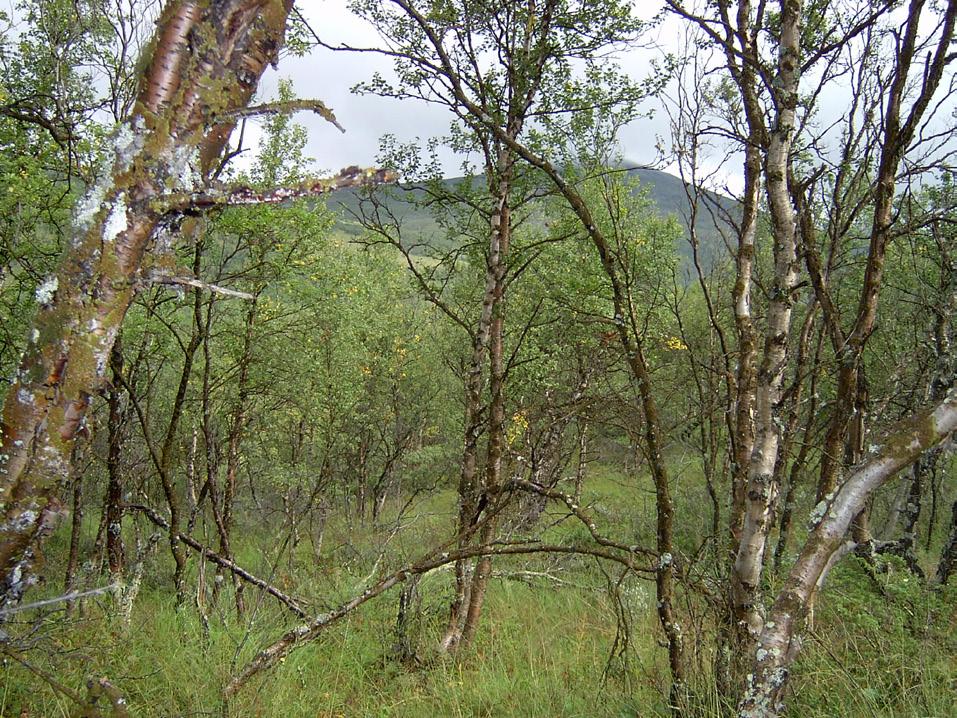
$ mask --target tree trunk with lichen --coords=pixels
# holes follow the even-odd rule
[[[749,465],[743,524],[731,575],[731,594],[734,620],[753,640],[761,630],[763,621],[760,588],[768,535],[772,524],[772,504],[777,488],[773,481],[778,455],[781,419],[779,406],[785,372],[795,288],[798,281],[798,267],[796,246],[796,219],[787,180],[791,161],[790,152],[796,130],[800,59],[801,2],[782,3],[777,76],[774,83],[777,113],[774,127],[770,132],[764,172],[773,234],[774,282],[770,297],[763,355],[758,375],[754,406],[755,434]]]
[[[90,187],[75,209],[70,245],[56,273],[37,288],[38,311],[25,353],[4,403],[0,455],[0,605],[17,600],[34,581],[39,544],[63,512],[57,486],[69,470],[69,454],[93,396],[103,385],[112,346],[131,302],[155,234],[175,230],[176,218],[163,211],[167,194],[194,192],[222,150],[233,126],[218,120],[247,105],[267,64],[276,61],[293,0],[175,0],[167,4],[159,20],[140,81],[139,95],[131,116],[117,126],[110,139],[99,179]]]
[[[824,327],[818,333],[814,355],[811,364],[812,368],[807,391],[808,403],[797,454],[791,464],[787,479],[787,486],[781,506],[778,541],[773,556],[773,569],[776,574],[780,571],[792,529],[795,504],[795,495],[797,484],[805,470],[812,444],[811,439],[817,415],[818,401],[818,384],[820,377],[820,357],[824,336]]]
[[[459,546],[470,544],[479,501],[477,486],[479,437],[482,431],[482,408],[483,366],[487,348],[492,309],[492,293],[486,289],[479,321],[473,340],[472,352],[466,373],[465,390],[465,409],[464,446],[460,469],[458,492],[459,508]],[[461,637],[470,600],[469,595],[472,568],[467,558],[455,563],[455,588],[447,627],[439,646],[440,652],[454,652]]]
[[[503,350],[505,266],[511,229],[508,200],[512,158],[502,157],[495,165],[496,186],[492,193],[497,206],[490,219],[490,233],[483,298],[478,321],[473,337],[473,346],[466,379],[465,441],[459,487],[459,542],[461,547],[469,546],[477,538],[480,543],[491,538],[494,521],[487,520],[476,533],[476,527],[491,497],[489,489],[496,489],[500,482],[501,460],[504,437]],[[456,562],[456,587],[447,628],[440,645],[441,652],[453,652],[470,643],[476,632],[491,568],[490,558],[483,557],[470,566],[468,561]],[[487,357],[490,363],[488,447],[485,474],[481,476],[478,468],[479,440],[484,423],[483,392],[483,367]]]
[[[490,220],[491,236],[487,276],[492,293],[492,312],[489,330],[489,413],[486,465],[479,487],[488,504],[488,514],[477,536],[479,545],[487,544],[493,537],[497,522],[493,514],[502,480],[502,466],[505,443],[505,390],[506,372],[504,348],[506,264],[511,236],[511,219],[509,199],[514,158],[509,151],[501,151],[496,164],[498,171],[494,193],[497,205]],[[459,642],[461,647],[468,647],[476,634],[491,571],[491,556],[482,556],[475,565],[469,590],[469,601]],[[480,520],[480,515],[475,515],[472,522]]]
[[[125,554],[122,535],[123,501],[123,471],[121,466],[122,458],[124,414],[122,402],[122,390],[120,383],[124,369],[124,360],[119,336],[111,352],[110,363],[113,380],[108,392],[108,448],[107,461],[108,481],[107,494],[104,508],[106,531],[106,551],[108,571],[113,583],[118,583],[122,580],[125,569]]]
[[[790,667],[801,649],[800,631],[814,597],[829,571],[840,555],[839,550],[854,520],[879,488],[928,450],[936,446],[957,428],[957,392],[952,390],[943,401],[933,408],[898,425],[879,446],[874,446],[869,456],[814,514],[818,520],[776,599],[760,634],[747,690],[738,707],[740,718],[769,718],[779,715],[783,708],[781,699],[788,680]]]

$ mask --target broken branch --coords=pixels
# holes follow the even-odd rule
[[[214,552],[185,533],[177,533],[176,537],[185,544],[202,555],[205,559],[218,566],[229,571],[243,580],[261,589],[281,602],[300,618],[304,618],[308,616],[296,600],[265,581],[255,576],[232,561]],[[150,521],[159,527],[169,530],[169,523],[153,509],[143,505],[127,504],[122,508],[137,511],[144,514]]]
[[[205,290],[209,292],[243,299],[251,301],[255,299],[255,296],[249,293],[230,289],[193,278],[185,277],[174,277],[154,274],[149,277],[150,282],[156,284],[189,286]]]
[[[295,185],[262,191],[245,186],[218,189],[211,188],[189,193],[171,193],[157,200],[155,208],[162,214],[198,212],[218,207],[269,204],[280,204],[294,200],[330,193],[341,189],[394,182],[398,177],[397,173],[388,169],[362,168],[353,166],[342,169],[335,177],[325,179],[309,179]]]
[[[298,111],[308,111],[319,115],[338,129],[343,133],[347,132],[338,122],[332,110],[322,102],[318,100],[309,100],[300,99],[296,100],[271,102],[245,108],[239,108],[223,116],[224,121],[273,114],[288,114]]]

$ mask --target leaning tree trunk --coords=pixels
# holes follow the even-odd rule
[[[957,428],[957,392],[951,390],[945,400],[932,409],[898,425],[879,446],[874,447],[870,458],[852,473],[830,498],[818,504],[812,518],[820,516],[774,603],[760,636],[748,688],[738,707],[740,718],[768,718],[779,715],[783,708],[781,698],[789,676],[790,667],[801,649],[800,631],[816,592],[840,554],[839,550],[852,523],[876,490],[925,452],[938,444]]]
[[[103,384],[113,343],[134,295],[146,253],[156,232],[174,230],[176,222],[165,207],[169,194],[192,194],[221,152],[232,129],[231,114],[248,103],[268,62],[276,62],[293,0],[171,0],[162,13],[142,72],[138,97],[131,116],[119,124],[109,140],[101,178],[89,188],[75,210],[70,245],[56,273],[37,288],[38,311],[21,364],[4,402],[0,453],[0,604],[18,600],[34,580],[38,545],[63,512],[56,487],[69,470],[70,451],[93,396]]]

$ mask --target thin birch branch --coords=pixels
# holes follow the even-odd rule
[[[84,591],[76,591],[52,598],[10,608],[0,609],[0,616],[3,616],[63,602],[72,601],[80,598],[107,593],[116,589],[116,585],[110,585]]]
[[[177,531],[176,537],[185,544],[199,553],[206,560],[229,571],[243,580],[261,589],[281,602],[300,618],[306,618],[307,614],[300,606],[299,601],[281,591],[264,580],[257,577],[230,560],[212,551],[207,547],[186,534]],[[144,505],[126,504],[123,509],[137,511],[142,513],[157,526],[168,530],[170,524],[153,509]]]
[[[319,115],[343,133],[347,132],[345,128],[338,122],[333,111],[320,100],[313,100],[300,99],[296,100],[271,102],[244,108],[239,108],[222,116],[223,120],[233,121],[238,119],[273,114],[289,114],[299,111],[308,111]]]

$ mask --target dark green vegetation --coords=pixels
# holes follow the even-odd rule
[[[354,1],[350,10],[373,26],[381,45],[339,50],[384,54],[395,73],[371,77],[355,91],[449,109],[448,135],[406,145],[387,134],[378,167],[315,178],[296,111],[336,119],[284,80],[275,98],[251,99],[261,72],[284,51],[321,56],[321,28],[280,0],[132,0],[128,8],[98,0],[21,0],[0,39],[0,373],[4,405],[0,439],[0,716],[259,716],[879,716],[953,716],[957,686],[957,484],[954,480],[957,191],[952,172],[956,2],[662,2],[686,43],[676,54],[647,49],[648,27],[620,0]],[[655,108],[670,130],[657,149],[681,176],[626,167],[616,136]],[[651,75],[633,79],[612,62],[651,51]],[[265,129],[257,148],[233,145],[252,118]],[[464,177],[442,177],[438,153],[462,160]],[[741,191],[704,185],[724,172]],[[839,112],[821,98],[847,97]]]

